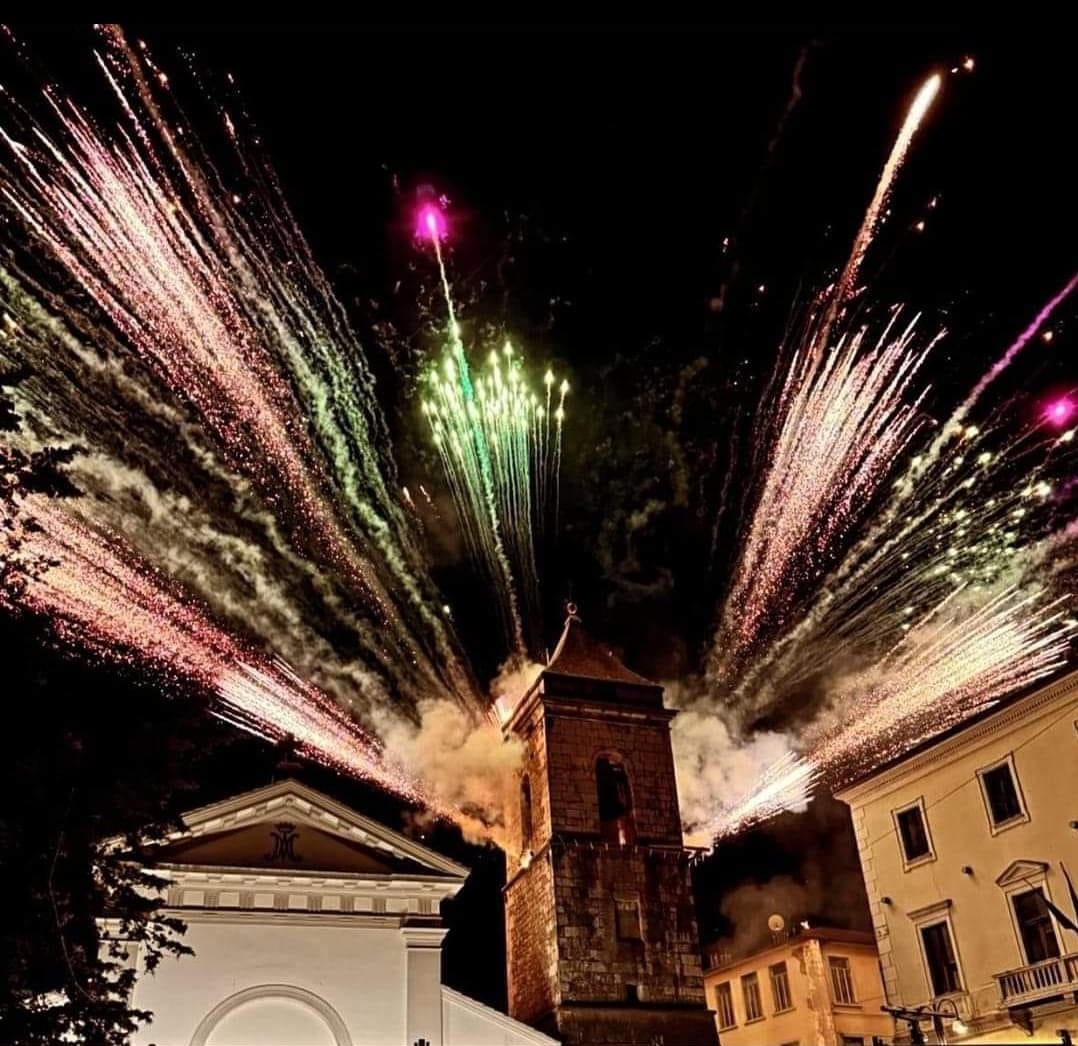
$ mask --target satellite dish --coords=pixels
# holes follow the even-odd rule
[[[769,916],[767,923],[769,930],[773,933],[779,933],[783,931],[786,925],[785,920],[780,914],[776,913]]]

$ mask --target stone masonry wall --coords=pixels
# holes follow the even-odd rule
[[[688,869],[684,854],[638,847],[618,848],[584,844],[555,846],[553,851],[554,891],[557,901],[557,933],[559,960],[560,994],[563,1001],[625,1003],[628,985],[635,985],[639,1002],[650,1004],[704,1004],[704,994],[696,924]],[[617,901],[639,903],[641,940],[619,939],[615,911]]]
[[[599,817],[595,765],[599,754],[615,752],[621,755],[629,775],[638,840],[681,846],[682,837],[669,729],[665,722],[653,723],[548,715],[546,743],[553,833],[599,835]]]
[[[511,1017],[532,1024],[553,1009],[557,1002],[558,966],[554,917],[555,909],[553,875],[548,851],[510,881],[505,890],[505,903],[508,969],[508,1009]]]
[[[540,707],[519,734],[525,747],[521,770],[506,780],[507,794],[504,806],[506,826],[507,849],[506,854],[507,878],[511,880],[520,868],[523,846],[521,823],[521,780],[526,773],[529,777],[532,797],[532,837],[529,849],[538,852],[551,837],[550,812],[544,718]]]

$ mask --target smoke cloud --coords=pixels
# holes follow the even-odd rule
[[[672,723],[672,741],[682,820],[690,844],[709,847],[713,841],[707,829],[723,811],[729,809],[750,792],[767,770],[792,752],[791,738],[779,733],[762,732],[746,739],[739,739],[729,728],[718,710],[700,705],[682,711]]]
[[[382,715],[377,727],[388,753],[408,774],[418,780],[430,794],[437,796],[445,814],[458,825],[469,842],[504,845],[503,805],[506,780],[511,779],[522,761],[522,745],[515,739],[505,739],[498,725],[491,720],[477,721],[476,716],[449,700],[433,700],[419,703],[419,725]]]

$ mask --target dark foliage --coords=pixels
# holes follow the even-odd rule
[[[8,605],[0,616],[0,652],[4,660],[5,755],[0,783],[0,887],[6,900],[0,935],[0,1042],[50,1046],[60,1041],[121,1045],[148,1015],[128,1006],[136,974],[128,958],[138,953],[139,969],[150,970],[163,958],[189,952],[180,939],[182,924],[160,913],[155,877],[128,858],[173,828],[201,762],[216,753],[224,733],[207,718],[200,699],[147,686],[131,674],[69,662],[55,645],[47,624],[9,602],[34,574],[49,570],[50,564],[23,552],[29,522],[20,508],[29,493],[68,498],[78,494],[63,471],[74,450],[25,451],[10,440],[0,444],[0,600]],[[15,434],[19,425],[12,399],[0,389],[0,430]],[[0,380],[9,389],[18,377],[7,375]]]

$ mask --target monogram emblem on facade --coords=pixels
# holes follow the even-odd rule
[[[293,823],[282,822],[277,824],[271,832],[272,846],[271,852],[264,855],[264,859],[270,861],[299,863],[304,859],[294,850],[298,839],[298,830]]]

